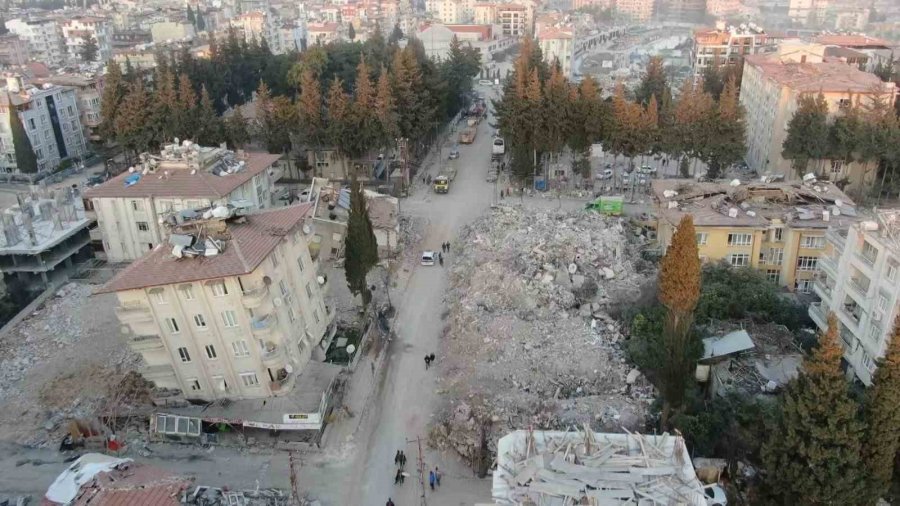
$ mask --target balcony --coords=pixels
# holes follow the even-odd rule
[[[844,249],[846,242],[847,231],[833,228],[829,228],[825,235],[826,241],[831,243],[838,254]]]
[[[858,326],[861,320],[863,314],[862,310],[854,301],[849,302],[845,302],[842,306],[842,311],[847,318],[855,325]]]
[[[832,295],[832,287],[828,286],[827,281],[824,279],[818,277],[814,280],[813,289],[814,293],[824,300],[830,300]]]
[[[268,286],[262,284],[261,286],[242,291],[242,304],[249,309],[255,309],[259,307],[265,299],[268,294]]]
[[[127,303],[114,309],[116,314],[121,323],[126,324],[142,323],[153,322],[154,320],[152,312],[150,308],[142,303],[139,302],[135,303]]]
[[[270,342],[263,343],[261,354],[263,364],[268,367],[273,367],[277,365],[283,365],[285,353],[283,347]]]
[[[142,367],[139,371],[142,376],[149,381],[159,382],[162,380],[176,380],[174,368],[169,364],[161,364],[163,365],[147,366]]]
[[[818,265],[820,270],[828,275],[832,279],[838,279],[838,263],[836,259],[826,254],[824,254],[819,257],[818,261]]]
[[[808,312],[811,318],[821,330],[827,327],[827,320],[826,309],[821,302],[819,302],[810,304]]]
[[[258,317],[254,317],[251,321],[251,328],[253,335],[260,337],[270,335],[277,320],[276,316],[273,313]]]
[[[128,341],[129,346],[130,344],[131,349],[138,353],[146,351],[162,350],[164,347],[163,341],[159,335],[140,335],[136,336],[132,336]]]
[[[295,375],[287,372],[284,368],[279,371],[280,379],[269,383],[271,391],[276,395],[280,395],[290,391],[294,383]]]
[[[862,277],[851,277],[848,282],[848,285],[858,294],[864,298],[867,298],[870,285],[868,278]]]

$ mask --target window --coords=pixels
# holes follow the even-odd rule
[[[767,270],[766,271],[766,275],[767,279],[777,284],[780,282],[780,273],[781,271],[777,269],[769,269]]]
[[[169,333],[176,334],[180,332],[180,330],[177,321],[173,318],[166,318],[164,321],[166,326]]]
[[[225,327],[230,328],[237,327],[238,325],[236,319],[236,313],[232,310],[227,310],[222,313],[223,323]]]
[[[820,249],[824,248],[825,244],[825,240],[824,236],[803,236],[801,239],[801,243],[800,247],[810,249]]]
[[[797,266],[798,270],[805,271],[813,271],[817,269],[817,264],[818,258],[809,256],[799,256],[798,259]]]
[[[147,232],[149,231],[149,227],[147,222],[139,221],[140,222],[136,222],[138,230],[142,232]]]
[[[811,292],[812,280],[806,279],[800,279],[795,281],[795,290],[801,293],[807,294]]]
[[[139,211],[143,210],[143,203],[140,201],[136,200],[132,200],[131,202],[131,206],[134,211]]]
[[[876,367],[875,368],[875,363],[869,355],[864,351],[863,352],[863,363],[867,370],[871,373],[875,371]]]
[[[182,362],[187,363],[191,362],[191,358],[188,349],[184,347],[180,347],[177,351]]]
[[[36,124],[33,118],[30,118],[28,121],[29,128],[32,130],[35,130],[36,128]]]
[[[888,298],[883,295],[879,295],[877,305],[878,309],[886,313],[888,312],[888,308],[889,302]]]
[[[247,342],[244,340],[239,340],[231,343],[233,351],[235,357],[246,357],[250,355],[250,354]]]
[[[273,250],[272,254],[270,258],[271,258],[272,268],[277,268],[279,264],[279,262],[277,256],[277,250]]]
[[[313,292],[312,292],[310,283],[308,282],[305,287],[305,290],[309,298],[312,298],[313,296]]]
[[[750,265],[750,254],[730,254],[729,257],[729,261],[732,266],[737,267],[746,267]]]
[[[244,373],[240,374],[240,377],[244,386],[247,387],[259,386],[259,382],[256,373]]]
[[[193,418],[170,415],[164,415],[160,414],[156,416],[156,424],[155,429],[156,433],[193,436],[199,436],[201,429],[201,422],[199,418]]]
[[[886,276],[889,281],[895,281],[897,276],[897,272],[898,270],[897,266],[893,264],[889,264],[887,270]]]
[[[185,300],[194,300],[194,297],[191,285],[186,285],[179,289],[181,290],[180,291],[182,296]]]
[[[782,248],[773,248],[769,250],[769,254],[768,263],[771,265],[782,265],[783,261],[783,257],[784,251]]]
[[[200,383],[199,383],[198,379],[193,378],[186,380],[186,381],[191,391],[200,391],[201,389]]]
[[[303,261],[302,256],[298,256],[297,259],[297,263],[300,271],[302,272],[304,269],[304,265]]]
[[[698,246],[701,245],[706,245],[708,240],[708,233],[697,233],[696,236],[696,242]]]
[[[877,248],[867,241],[864,241],[861,252],[863,259],[870,264],[874,264],[877,258],[878,251]]]
[[[167,299],[164,292],[161,290],[157,290],[159,291],[152,292],[152,297],[156,304],[167,304]]]
[[[287,308],[289,320],[290,322],[294,322],[296,319],[296,315],[293,308],[289,305],[288,304]]]
[[[218,282],[211,285],[213,294],[216,297],[222,297],[228,294],[227,286],[223,280],[222,282]]]
[[[742,233],[738,234],[728,234],[728,246],[747,246],[752,244],[752,234],[747,234]]]
[[[881,331],[879,327],[875,325],[870,325],[868,329],[867,336],[872,341],[877,343],[879,340]]]
[[[213,360],[217,358],[217,354],[213,344],[212,346],[211,344],[205,346],[205,351],[209,359]]]
[[[195,326],[199,329],[205,329],[207,328],[207,324],[205,321],[205,319],[202,314],[197,314],[193,316],[193,318]]]
[[[777,229],[773,229],[772,242],[782,242],[783,240],[783,228],[775,228]]]
[[[313,314],[315,322],[318,324],[320,321],[318,310],[319,309],[314,309]]]
[[[830,164],[830,170],[833,175],[838,175],[842,173],[844,164],[843,160],[832,160]]]

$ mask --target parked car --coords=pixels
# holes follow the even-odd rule
[[[718,485],[712,485],[706,487],[704,491],[706,496],[707,506],[727,506],[727,495],[724,489]]]
[[[482,79],[478,81],[479,85],[485,86],[489,86],[493,85],[493,81],[486,79]]]
[[[640,172],[643,174],[655,175],[657,172],[657,168],[645,165],[640,167]]]
[[[435,253],[432,251],[423,251],[421,263],[424,266],[434,266],[435,262]]]
[[[453,146],[450,150],[449,157],[447,158],[451,159],[455,159],[459,158],[460,154],[458,147],[459,146]]]
[[[605,169],[596,175],[596,179],[601,180],[607,180],[612,179],[613,175],[613,170],[609,168]]]

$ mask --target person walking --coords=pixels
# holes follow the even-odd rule
[[[436,483],[437,486],[440,487],[441,481],[441,473],[438,468],[438,466],[436,466],[434,470],[435,477]]]
[[[404,468],[407,461],[407,459],[404,452],[402,451],[400,451],[400,465],[401,469]]]
[[[395,485],[398,484],[402,483],[403,476],[402,471],[402,470],[398,468],[395,477]]]
[[[435,488],[436,479],[434,471],[433,470],[429,472],[429,482],[431,490],[434,492]]]
[[[426,355],[424,358],[425,362],[425,366],[426,370],[429,368],[430,364],[430,356],[426,354]]]
[[[434,362],[436,357],[434,353],[431,353],[429,356],[429,362],[432,363]]]
[[[401,454],[400,450],[398,450],[395,455],[395,457],[394,461],[395,465],[399,465],[400,463],[400,454]]]
[[[395,503],[389,498],[385,506],[395,506]]]
[[[439,252],[439,262],[440,266],[443,266],[444,263],[442,255]]]

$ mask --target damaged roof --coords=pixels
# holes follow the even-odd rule
[[[314,205],[306,203],[262,211],[246,216],[244,220],[228,224],[228,231],[232,237],[227,241],[223,252],[215,256],[190,258],[176,258],[167,244],[159,245],[152,251],[123,270],[94,293],[106,293],[179,283],[243,275],[253,271],[268,257],[278,244],[302,222]]]
[[[842,226],[857,221],[855,206],[852,200],[833,184],[826,181],[804,182],[743,182],[736,186],[720,182],[698,182],[688,179],[662,179],[652,181],[653,196],[659,206],[659,216],[676,226],[685,214],[692,214],[695,226],[748,227],[766,228],[773,219],[797,228],[827,228],[836,224]]]

